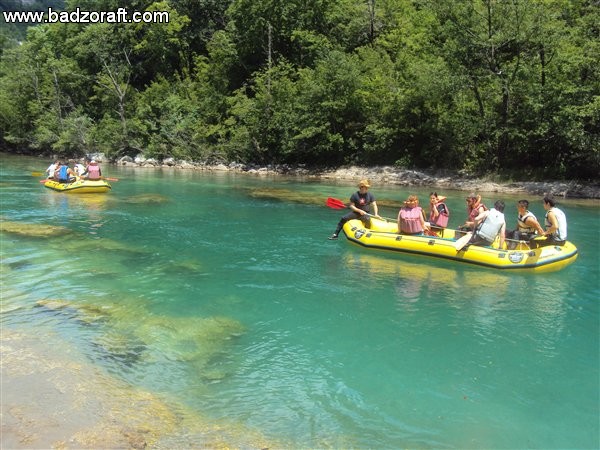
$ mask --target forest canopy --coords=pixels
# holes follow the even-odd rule
[[[390,164],[410,168],[438,168],[539,177],[597,179],[600,167],[600,11],[595,0],[68,0],[60,1],[14,2],[16,10],[27,5],[90,11],[113,11],[168,12],[168,23],[51,23],[25,27],[2,23],[0,30],[0,146],[4,151],[73,156],[101,152],[111,158],[140,154],[157,159],[172,158],[198,161],[325,166]]]

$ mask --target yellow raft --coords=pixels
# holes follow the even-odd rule
[[[445,229],[439,236],[407,235],[397,234],[397,223],[390,221],[385,221],[372,218],[371,227],[367,229],[361,221],[357,219],[346,222],[343,229],[347,239],[354,243],[367,248],[429,256],[500,269],[538,272],[559,270],[574,262],[577,257],[578,250],[571,242],[567,241],[564,246],[549,246],[532,249],[522,240],[515,250],[498,249],[498,240],[491,246],[468,245],[458,252],[455,247],[456,238],[463,235],[451,229]]]
[[[56,191],[68,193],[103,193],[107,192],[111,189],[111,185],[105,180],[91,180],[79,179],[70,183],[62,183],[49,179],[43,183],[45,187]]]

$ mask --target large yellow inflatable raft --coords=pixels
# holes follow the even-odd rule
[[[343,230],[348,240],[363,247],[384,250],[436,257],[484,266],[499,269],[531,271],[552,271],[560,269],[576,261],[578,250],[571,242],[567,241],[564,246],[549,246],[532,249],[524,242],[519,243],[516,250],[498,249],[498,240],[491,246],[485,246],[467,245],[458,252],[455,247],[456,237],[463,235],[451,229],[444,230],[442,236],[407,235],[397,234],[397,223],[390,221],[379,220],[374,218],[371,221],[371,228],[366,228],[360,220],[350,220],[344,225]]]
[[[103,193],[107,192],[111,189],[111,185],[106,180],[91,180],[79,179],[70,183],[62,183],[49,179],[43,183],[45,187],[58,191],[68,193]]]

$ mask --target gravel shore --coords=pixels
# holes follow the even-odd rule
[[[125,157],[116,162],[116,165],[134,167],[168,167],[176,169],[218,172],[234,172],[252,174],[258,176],[284,175],[312,179],[339,181],[356,181],[365,178],[378,185],[390,185],[428,187],[439,190],[454,190],[487,193],[525,194],[539,196],[550,193],[557,197],[579,199],[600,199],[600,180],[587,183],[573,181],[521,181],[499,182],[475,177],[465,173],[446,171],[422,171],[396,168],[392,166],[365,167],[351,166],[328,170],[316,170],[303,167],[293,167],[285,165],[263,166],[249,165],[237,163],[223,164],[208,164],[174,160],[170,158],[161,162],[151,159]],[[100,154],[97,159],[103,159]]]

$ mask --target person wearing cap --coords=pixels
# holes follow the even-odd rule
[[[359,219],[364,223],[366,227],[370,227],[371,216],[379,218],[378,209],[374,195],[367,190],[370,188],[369,180],[363,179],[358,183],[359,190],[350,196],[350,202],[349,207],[351,211],[343,216],[340,220],[334,233],[329,238],[331,241],[337,239],[340,232],[347,221],[353,219]],[[371,205],[373,209],[373,215],[371,213]]]
[[[86,171],[82,174],[89,180],[100,180],[102,176],[101,170],[99,166],[95,160],[91,160],[86,168]]]
[[[470,193],[466,198],[467,206],[467,211],[468,217],[464,224],[459,227],[459,230],[464,231],[474,231],[475,218],[480,215],[485,211],[489,210],[481,201],[481,196],[474,193]]]

